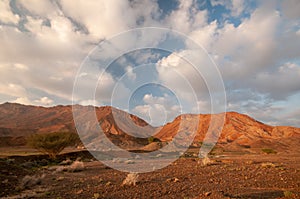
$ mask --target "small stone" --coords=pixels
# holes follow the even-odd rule
[[[78,194],[78,195],[83,193],[83,189],[81,189],[77,191],[76,194]]]
[[[133,164],[136,163],[132,160],[126,160],[125,163],[128,164]]]
[[[61,176],[56,179],[57,181],[61,181],[65,179],[63,176]]]
[[[178,182],[180,180],[178,178],[174,177],[175,178],[170,178],[165,181],[169,182]]]
[[[211,192],[206,192],[203,194],[207,197],[211,195],[213,193]]]
[[[99,193],[94,193],[94,198],[97,199],[101,196],[100,195]]]

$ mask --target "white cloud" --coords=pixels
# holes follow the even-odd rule
[[[245,4],[244,0],[232,0],[232,5],[231,12],[233,16],[239,16],[244,10],[244,4]]]
[[[9,0],[1,0],[0,3],[0,22],[7,23],[17,24],[20,18],[20,17],[12,12],[9,4],[10,3]]]
[[[118,1],[114,0],[108,1],[102,1],[101,3],[94,1],[78,1],[75,5],[72,0],[63,0],[61,3],[63,10],[66,15],[71,17],[77,21],[85,26],[88,30],[90,35],[95,38],[101,39],[110,37],[120,32],[127,30],[136,26],[138,22],[138,19],[143,19],[145,24],[153,22],[152,17],[157,17],[158,9],[157,4],[152,1],[132,1],[131,3],[128,1]]]
[[[276,45],[275,33],[280,21],[278,13],[274,10],[262,7],[254,11],[249,19],[244,20],[238,27],[235,27],[231,24],[225,24],[224,28],[219,30],[219,35],[214,46],[216,52],[220,57],[223,63],[221,66],[224,75],[228,77],[228,79],[243,78],[272,65],[274,61]],[[229,57],[229,59],[224,62],[224,58]]]
[[[127,75],[130,80],[135,80],[136,79],[136,75],[133,71],[133,67],[131,66],[127,66],[125,69],[126,73],[126,77]]]
[[[43,97],[37,100],[35,100],[33,101],[37,104],[41,104],[45,106],[48,106],[53,104],[55,102],[53,100],[47,97]]]
[[[26,96],[27,94],[26,89],[22,86],[17,84],[11,83],[1,83],[0,81],[0,93],[3,94],[16,97]]]
[[[31,0],[29,4],[28,1],[24,0],[18,0],[17,4],[18,3],[19,3],[31,13],[31,14],[40,16],[44,17],[48,17],[59,13],[57,8],[56,7],[51,1],[47,0]]]
[[[216,36],[217,30],[217,25],[218,27],[217,21],[214,21],[209,24],[201,28],[195,30],[191,32],[188,36],[199,45],[202,47],[207,51],[211,49],[212,47],[213,42],[216,40],[217,34]]]
[[[219,6],[217,5],[225,6],[229,6],[227,5],[231,2],[228,0],[211,0],[210,2],[212,6]]]
[[[200,53],[188,50],[186,51],[182,51],[177,53],[173,53],[159,61],[156,66],[156,71],[157,69],[159,79],[163,85],[172,91],[179,99],[183,104],[187,103],[191,107],[196,106],[197,101],[201,99],[208,99],[209,95],[207,84],[210,84],[211,92],[216,86],[216,78],[213,82],[214,76],[213,71],[216,71],[210,67],[214,67],[211,61],[208,56],[204,51]],[[190,63],[186,61],[190,57],[197,57],[197,60],[193,59],[196,63]]]
[[[26,105],[33,105],[32,101],[31,101],[26,97],[20,97],[18,98],[12,102]]]
[[[94,106],[100,106],[101,105],[98,101],[94,100],[82,100],[84,101],[80,101],[79,104],[85,106],[91,105]]]
[[[176,102],[172,101],[175,99],[171,99],[169,95],[165,95],[161,97],[154,96],[151,94],[145,94],[143,98],[144,105],[139,105],[133,108],[132,112],[143,118],[147,121],[152,125],[154,126],[158,126],[163,124],[172,120],[181,113],[180,105],[176,104]]]
[[[35,105],[50,106],[54,105],[54,101],[51,99],[47,97],[42,97],[38,99],[34,100],[26,96],[24,97],[19,97],[11,102],[16,103],[27,105]]]
[[[197,2],[194,0],[179,0],[179,4],[178,9],[171,12],[171,14],[167,17],[165,22],[167,26],[171,26],[170,27],[183,33],[189,33],[194,30],[207,24],[207,11],[205,10],[202,11],[197,9]]]
[[[14,66],[16,69],[23,70],[28,70],[29,69],[28,66],[25,65],[20,63],[15,63]]]

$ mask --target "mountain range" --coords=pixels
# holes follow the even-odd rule
[[[118,109],[108,106],[99,107],[74,105],[81,111],[79,118],[87,120],[90,112],[96,113],[97,121],[104,133],[114,144],[126,149],[137,149],[154,150],[153,146],[149,146],[149,137],[153,137],[159,140],[163,143],[169,142],[176,138],[181,139],[179,135],[190,136],[183,133],[194,132],[192,140],[191,146],[199,146],[203,141],[218,140],[217,145],[221,147],[225,150],[234,151],[242,151],[257,152],[264,148],[269,148],[281,152],[299,151],[300,137],[300,128],[285,126],[271,126],[258,121],[246,115],[235,112],[229,112],[217,114],[183,114],[178,116],[171,122],[159,127],[153,127],[141,118]],[[72,105],[48,107],[35,106],[12,103],[5,103],[0,105],[0,147],[26,145],[26,137],[34,133],[42,133],[59,131],[67,131],[76,132],[72,109]],[[88,138],[97,140],[97,138]]]

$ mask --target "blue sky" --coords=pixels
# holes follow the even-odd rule
[[[213,97],[226,93],[226,110],[244,113],[270,125],[290,125],[300,127],[300,109],[299,105],[300,93],[300,1],[296,0],[285,1],[273,0],[268,1],[222,0],[174,0],[170,1],[160,0],[121,1],[117,0],[107,1],[79,1],[75,3],[70,0],[53,1],[49,0],[42,1],[34,0],[29,4],[24,0],[15,1],[3,0],[0,4],[0,37],[1,41],[0,52],[0,103],[9,102],[47,106],[77,103],[87,105],[112,105],[135,114],[145,119],[153,125],[159,125],[173,120],[178,114],[190,112],[195,113],[210,113],[212,104],[218,100]],[[206,77],[200,76],[214,70],[215,65],[224,85],[224,93],[208,89],[214,85],[207,85]],[[146,27],[155,27],[169,29],[180,33],[167,36],[158,31],[135,32],[140,34],[126,35],[126,31]],[[194,55],[187,40],[192,40],[203,49],[202,53],[196,55],[198,60],[194,67],[183,58]],[[73,94],[74,81],[79,79],[80,84]],[[154,47],[153,48],[134,49],[137,45]],[[159,48],[163,46],[171,47],[171,52]],[[200,68],[201,74],[193,67]],[[122,49],[130,50],[122,53]],[[111,63],[106,62],[113,59]]]

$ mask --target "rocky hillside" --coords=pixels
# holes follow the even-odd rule
[[[25,145],[25,138],[29,135],[35,133],[40,133],[60,131],[65,131],[76,132],[75,124],[73,119],[72,106],[58,106],[46,108],[47,107],[30,106],[13,103],[5,103],[0,105],[0,146],[6,146]],[[147,135],[143,136],[144,138],[135,137],[134,133],[128,134],[128,132],[135,130],[136,134],[136,128],[140,126],[142,131],[149,134],[155,130],[154,128],[147,124],[144,120],[120,110],[110,107],[95,107],[89,106],[85,107],[81,106],[75,106],[81,110],[78,118],[82,119],[83,121],[88,119],[91,112],[96,113],[97,119],[100,124],[105,134],[113,143],[125,148],[143,146],[149,143],[148,142]],[[91,125],[89,131],[95,128]]]
[[[179,116],[169,123],[162,127],[162,129],[158,132],[156,136],[163,141],[169,141],[179,132],[183,131],[196,132],[194,140],[194,144],[203,142],[204,138],[208,142],[219,135],[218,144],[223,146],[229,150],[239,150],[242,148],[275,148],[279,150],[288,150],[291,148],[297,149],[300,142],[300,128],[284,126],[272,126],[264,124],[244,114],[233,112],[226,112],[228,113],[214,115],[206,114],[195,115],[187,114]],[[223,128],[220,130],[221,125]]]
[[[272,126],[264,124],[246,115],[233,112],[229,112],[222,114],[211,115],[207,114],[185,114],[177,117],[171,122],[159,128],[155,128],[149,125],[143,120],[135,116],[120,110],[110,107],[97,107],[87,106],[85,107],[77,105],[75,108],[79,109],[78,119],[83,121],[83,128],[87,128],[87,123],[90,133],[82,137],[91,143],[102,142],[95,134],[99,123],[106,136],[115,144],[123,148],[129,148],[134,149],[143,147],[149,143],[147,137],[153,135],[163,141],[167,142],[171,140],[175,137],[182,141],[187,136],[191,136],[188,132],[196,132],[193,144],[196,145],[204,140],[209,141],[219,137],[218,144],[232,150],[243,148],[275,148],[287,150],[300,144],[300,128],[279,126]],[[60,131],[67,131],[76,132],[73,117],[72,106],[57,106],[48,108],[35,106],[29,106],[12,103],[5,103],[0,105],[0,146],[21,145],[25,143],[25,137],[33,133],[38,133]],[[91,125],[90,118],[94,116],[96,111],[97,122]]]

